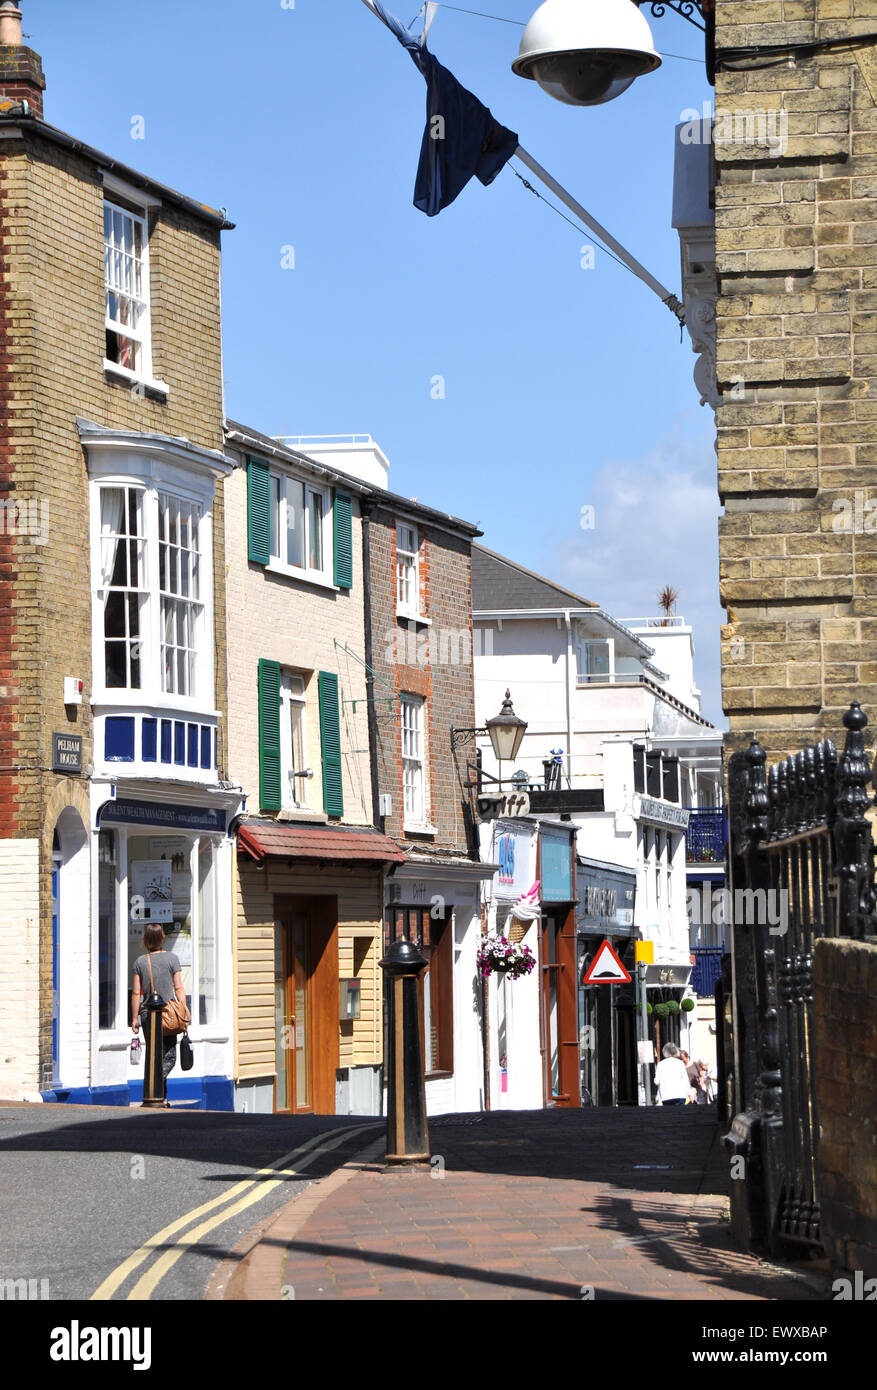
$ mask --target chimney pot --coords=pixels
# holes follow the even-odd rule
[[[4,0],[0,5],[0,46],[21,47],[23,43],[22,22],[22,12],[14,2],[14,0]]]

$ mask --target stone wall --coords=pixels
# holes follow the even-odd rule
[[[723,689],[732,749],[746,743],[754,730],[773,760],[801,744],[802,734],[834,729],[853,697],[877,714],[877,591],[877,488],[872,488],[877,451],[877,224],[872,206],[877,187],[877,62],[873,46],[784,59],[733,56],[732,49],[830,38],[874,30],[873,18],[857,0],[717,0],[716,157],[717,373],[724,402],[717,412],[719,489],[726,511],[720,523],[721,592],[728,620],[723,630]]]
[[[816,1105],[821,1134],[817,1154],[824,1244],[834,1268],[841,1270],[862,1270],[866,1275],[877,1276],[877,938],[867,942],[822,938],[817,940],[814,956],[814,1037],[812,1049]]]

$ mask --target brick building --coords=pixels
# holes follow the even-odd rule
[[[372,440],[305,442],[309,454],[326,466],[333,465],[369,484],[369,496],[361,501],[369,572],[366,653],[376,825],[405,852],[405,863],[395,866],[385,879],[385,941],[403,933],[420,945],[429,962],[422,984],[424,1056],[428,1112],[480,1109],[484,1103],[481,1005],[473,993],[480,926],[480,882],[493,876],[495,866],[478,862],[467,755],[474,760],[474,743],[453,753],[451,730],[474,728],[471,597],[471,545],[479,531],[474,525],[387,491],[388,462]]]
[[[196,1070],[169,1088],[213,1104],[230,1085],[230,916],[220,882],[230,872],[231,846],[225,829],[239,799],[226,784],[221,699],[225,688],[223,514],[215,483],[230,468],[223,458],[219,272],[224,216],[141,175],[44,121],[40,57],[22,44],[20,10],[3,4],[0,62],[0,393],[2,397],[0,572],[0,975],[0,1094],[125,1104],[139,1089],[142,1073],[129,1066],[131,968],[146,921],[162,921],[180,957],[199,1042]]]
[[[750,0],[742,5],[720,0],[716,7],[716,114],[726,125],[715,145],[718,388],[724,397],[717,414],[719,491],[726,510],[720,524],[721,585],[728,621],[723,634],[723,686],[732,749],[757,732],[770,760],[797,747],[817,729],[833,729],[853,697],[871,713],[877,708],[877,594],[877,497],[871,497],[877,449],[877,266],[873,206],[877,183],[877,59],[873,44],[847,41],[874,31],[873,14],[854,0]]]

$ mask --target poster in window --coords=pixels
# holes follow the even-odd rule
[[[164,924],[173,921],[172,861],[164,859],[154,860],[134,860],[130,866],[130,921],[148,925],[152,923]]]

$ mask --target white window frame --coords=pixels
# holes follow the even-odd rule
[[[111,318],[109,314],[107,300],[109,293],[119,291],[119,287],[111,285],[108,270],[106,230],[103,235],[105,263],[104,290],[105,330],[129,339],[137,345],[138,360],[133,368],[104,357],[103,365],[106,372],[165,396],[170,392],[166,383],[153,379],[148,209],[140,197],[130,198],[121,185],[114,187],[106,181],[102,211],[105,219],[107,210],[126,218],[140,231],[141,246],[140,265],[140,295],[133,296],[142,307],[140,322],[136,328]]]
[[[185,472],[168,461],[163,467],[156,461],[152,468],[136,455],[130,459],[131,471],[118,471],[118,459],[113,459],[117,471],[90,470],[92,621],[92,704],[99,705],[162,708],[202,713],[215,713],[214,678],[212,528],[213,480],[198,487]],[[104,620],[105,589],[102,584],[101,529],[101,490],[106,487],[140,489],[144,560],[142,582],[147,593],[141,608],[140,687],[107,687],[106,682]],[[159,591],[158,514],[160,493],[199,507],[199,564],[200,592],[193,630],[196,657],[194,679],[189,695],[163,690],[161,651],[161,595]]]
[[[198,1028],[198,1040],[225,1041],[225,1007],[228,994],[228,983],[222,963],[224,919],[218,886],[224,865],[221,837],[208,833],[174,832],[188,841],[186,854],[190,876],[190,912],[191,962],[182,969],[183,980],[192,1005],[192,1028]],[[154,835],[159,827],[120,825],[105,827],[115,834],[118,851],[114,886],[116,947],[115,982],[116,1006],[112,1021],[104,1026],[100,1025],[99,1000],[100,972],[95,968],[92,979],[92,1009],[95,1022],[94,1033],[99,1048],[111,1045],[116,1038],[130,1035],[130,1008],[128,992],[132,980],[128,936],[131,884],[130,838]],[[200,891],[200,851],[205,842],[210,844],[211,863],[208,890],[212,898],[214,967],[214,1018],[206,1024],[200,1024],[199,1011],[201,985],[206,975],[202,975],[202,905]],[[94,835],[93,870],[97,884],[99,835]],[[95,894],[94,929],[97,933],[97,898]],[[96,960],[98,939],[95,934],[94,947]]]
[[[420,540],[418,527],[412,523],[397,519],[396,526],[396,611],[399,616],[420,619],[422,616],[420,610]],[[413,540],[413,549],[402,542]],[[403,595],[403,587],[408,590],[408,596]]]
[[[270,494],[269,511],[270,518],[269,569],[336,588],[333,580],[334,554],[332,530],[332,499],[330,489],[302,476],[271,468],[268,473]],[[288,563],[285,539],[288,534],[288,517],[289,493],[292,486],[302,488],[304,525],[303,548],[305,564],[301,566]],[[310,501],[312,497],[319,497],[321,506],[320,547],[321,565],[313,568],[310,563],[312,530]]]
[[[280,699],[281,795],[284,810],[307,809],[309,804],[308,796],[309,778],[291,774],[306,772],[308,767],[307,712],[307,680],[304,672],[281,667]],[[300,731],[303,766],[297,769],[292,728],[292,709],[299,709],[301,721]],[[300,690],[295,687],[300,684]]]
[[[417,830],[433,830],[428,821],[428,798],[426,721],[426,701],[424,697],[411,693],[402,693],[400,697],[400,747],[402,764],[403,806],[403,826]],[[416,804],[409,809],[408,791],[410,774],[415,768],[419,774],[415,784],[417,792]],[[411,736],[416,737],[416,750],[412,752]]]
[[[615,678],[615,643],[613,638],[583,636],[579,637],[577,644],[577,671],[578,683],[584,685],[613,683]],[[607,656],[607,670],[603,672],[591,672],[591,651],[598,646],[605,647]]]

